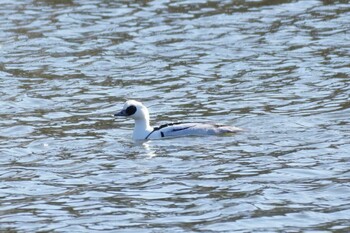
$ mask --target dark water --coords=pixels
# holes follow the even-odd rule
[[[185,1],[106,1],[40,0],[8,1],[1,1],[0,16],[0,231],[5,232],[287,232],[350,232],[350,119],[350,5],[348,1],[279,0]],[[246,132],[233,136],[177,138],[168,140],[135,143],[131,140],[133,121],[121,119],[115,120],[111,115],[121,108],[126,99],[139,99],[150,109],[152,122],[156,124],[180,120],[214,121],[245,128]]]

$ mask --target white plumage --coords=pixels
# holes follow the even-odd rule
[[[179,122],[162,125],[154,128],[150,126],[148,109],[141,103],[137,101],[133,100],[127,100],[122,110],[115,114],[115,116],[121,116],[130,117],[135,120],[135,125],[133,135],[133,139],[136,140],[159,139],[163,138],[184,136],[197,135],[213,135],[227,133],[235,133],[243,130],[242,129],[235,127],[216,124],[202,123],[183,123]]]

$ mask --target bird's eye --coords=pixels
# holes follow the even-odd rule
[[[136,112],[137,108],[133,105],[130,106],[125,109],[127,110],[125,110],[128,116],[132,115]]]

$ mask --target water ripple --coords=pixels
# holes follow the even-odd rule
[[[0,155],[1,173],[0,230],[24,232],[44,231],[79,232],[89,231],[182,232],[251,232],[348,231],[349,201],[349,168],[349,63],[348,40],[349,4],[345,1],[311,0],[247,1],[119,1],[113,2],[56,0],[37,1],[4,1],[0,10],[0,89],[2,108],[0,116]],[[129,98],[142,100],[150,109],[152,125],[173,121],[210,121],[239,126],[246,129],[244,133],[232,136],[179,138],[167,140],[135,143],[131,140],[132,120],[115,119],[111,116]]]

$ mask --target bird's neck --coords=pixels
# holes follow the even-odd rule
[[[150,132],[152,132],[153,128],[150,125],[149,118],[145,117],[147,118],[141,119],[135,119],[135,124],[133,138],[136,139],[145,139]]]

